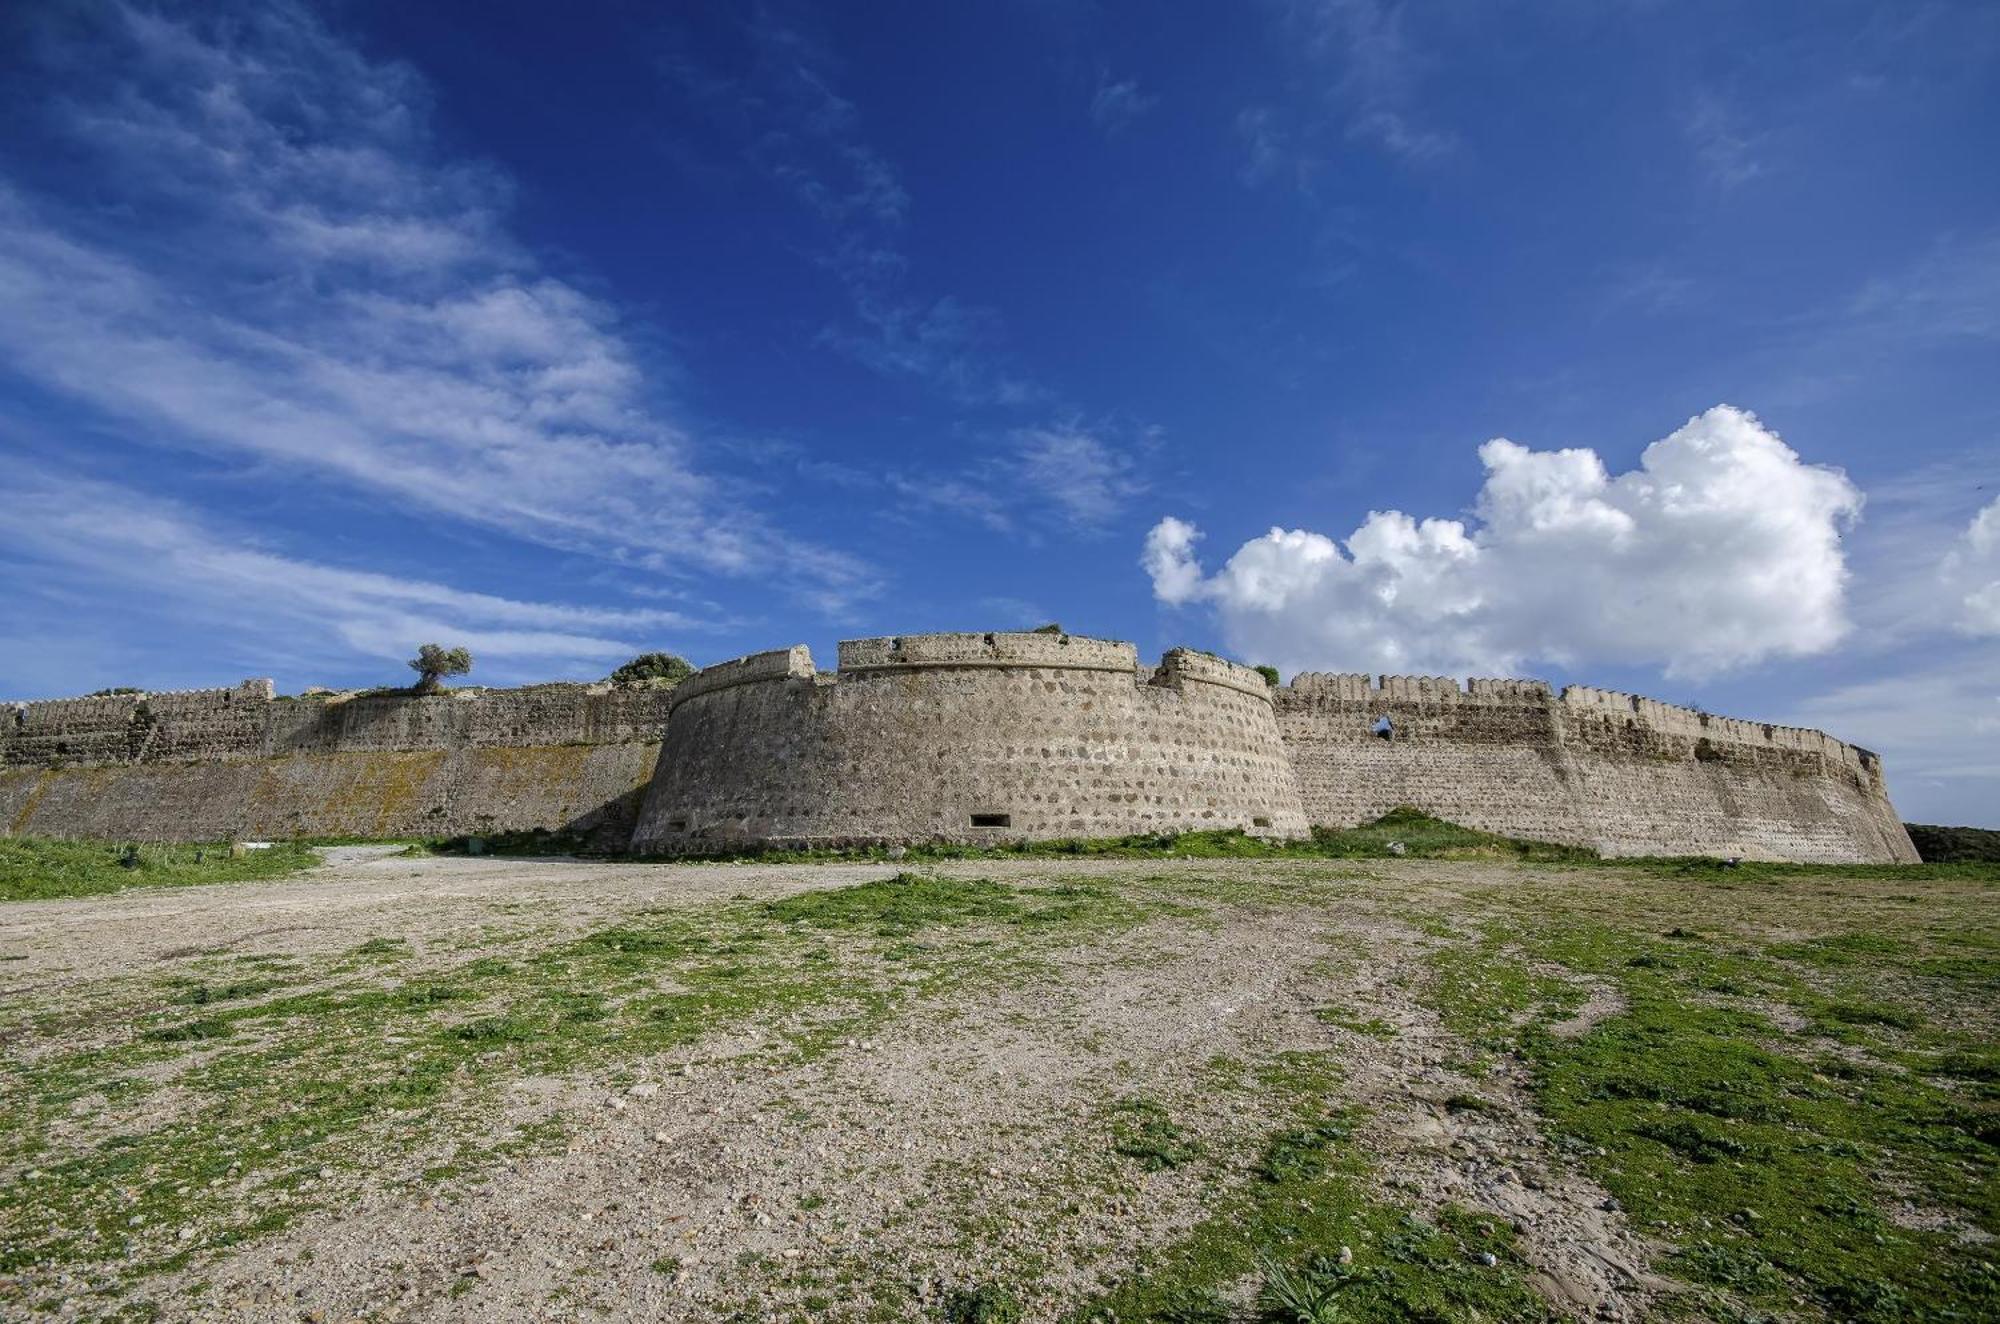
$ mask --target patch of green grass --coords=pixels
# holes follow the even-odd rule
[[[231,856],[229,843],[124,845],[114,843],[65,841],[28,837],[0,837],[0,901],[38,900],[112,893],[135,887],[164,887],[267,880],[286,876],[317,864],[318,856],[301,843],[288,842]]]
[[[1820,880],[1941,882],[1946,881],[2000,881],[2000,863],[1967,861],[1913,864],[1812,864],[1741,860],[1734,863],[1724,859],[1705,857],[1623,857],[1603,863],[1675,883],[1725,883],[1743,886],[1766,883]]]
[[[252,979],[220,982],[213,984],[201,981],[185,981],[185,990],[177,1000],[189,1006],[204,1006],[213,1003],[236,1001],[262,994],[280,986],[278,981],[267,979]]]
[[[802,893],[766,904],[765,912],[780,923],[820,929],[868,928],[880,937],[907,937],[926,926],[987,922],[1019,922],[1026,913],[1012,889],[989,881],[948,879],[903,873],[887,880],[840,889]],[[1093,894],[1101,899],[1112,894],[1101,890]]]
[[[1477,947],[1438,953],[1429,992],[1448,1024],[1467,1026],[1491,1047],[1513,1046],[1533,1065],[1537,1108],[1549,1126],[1641,1223],[1677,1247],[1663,1267],[1716,1294],[1717,1314],[1796,1313],[1801,1300],[1813,1317],[1879,1324],[2000,1318],[2000,1280],[1978,1247],[1950,1234],[1898,1225],[1886,1215],[1906,1198],[2000,1233],[2000,1090],[1966,1082],[1992,1070],[1991,1043],[1937,1028],[1882,989],[1963,1006],[1962,994],[1912,982],[1908,942],[1853,933],[1758,948],[1692,943],[1519,907]],[[1545,1028],[1564,1008],[1530,958],[1614,984],[1626,1008],[1574,1041],[1555,1038]],[[1760,1009],[1771,1002],[1792,1006],[1808,1025],[1790,1038]],[[1829,1034],[1867,1046],[1862,1059],[1825,1057],[1813,1045]],[[1761,1000],[1747,1006],[1716,998],[1718,987]]]
[[[335,957],[314,983],[304,972],[252,999],[240,983],[159,981],[87,1048],[13,1060],[0,1080],[0,1167],[40,1169],[41,1179],[0,1189],[0,1273],[43,1275],[111,1261],[129,1279],[158,1271],[180,1254],[264,1233],[313,1208],[340,1187],[317,1177],[320,1168],[379,1170],[462,1126],[480,1132],[502,1081],[599,1068],[681,1047],[753,1018],[784,1026],[772,1051],[815,1054],[910,999],[981,979],[1011,977],[1041,949],[1102,938],[1170,909],[1093,889],[1018,887],[902,876],[768,903],[741,901],[632,913],[621,923],[506,962],[481,956],[403,983]],[[118,1129],[120,1100],[165,1083],[184,1099],[172,1127]],[[476,1172],[508,1147],[459,1144],[448,1164],[422,1163],[441,1179]],[[103,1123],[110,1137],[91,1149],[58,1144],[55,1137]],[[890,964],[883,953],[912,934],[923,937],[917,954]],[[157,1229],[197,1228],[193,1243],[162,1243]],[[823,943],[828,929],[846,930],[838,961]],[[191,987],[210,989],[190,1019]]]
[[[1016,1296],[1003,1285],[984,1283],[972,1287],[951,1289],[945,1293],[939,1308],[939,1318],[946,1324],[1016,1324],[1024,1315],[1023,1307]]]
[[[1210,1214],[1183,1238],[1149,1255],[1124,1278],[1064,1316],[1072,1324],[1220,1324],[1241,1317],[1228,1303],[1228,1293],[1247,1276],[1262,1273],[1261,1319],[1272,1320],[1433,1321],[1551,1321],[1554,1312],[1528,1285],[1505,1223],[1454,1209],[1429,1222],[1372,1196],[1366,1159],[1351,1142],[1352,1117],[1327,1108],[1338,1084],[1338,1068],[1328,1054],[1286,1053],[1254,1070],[1255,1079],[1293,1117],[1263,1141],[1251,1166],[1210,1200]],[[1341,1247],[1352,1249],[1351,1263],[1340,1263]]]
[[[1112,1125],[1112,1150],[1120,1156],[1136,1160],[1145,1170],[1154,1171],[1183,1167],[1200,1156],[1200,1146],[1188,1138],[1157,1102],[1146,1099],[1127,1099],[1114,1106]]]
[[[1351,829],[1315,828],[1308,839],[1278,840],[1229,829],[1131,835],[1113,838],[1076,838],[978,845],[959,843],[922,843],[908,846],[817,849],[754,848],[721,852],[697,858],[728,859],[750,858],[781,863],[847,860],[968,860],[1006,858],[1352,859],[1363,858],[1487,858],[1576,863],[1597,861],[1596,853],[1589,849],[1516,840],[1453,825],[1408,808],[1400,808],[1374,822]]]
[[[1769,956],[1821,966],[1847,966],[1877,961],[1883,957],[1897,955],[1907,950],[1907,944],[1878,934],[1857,932],[1773,945],[1765,950]]]

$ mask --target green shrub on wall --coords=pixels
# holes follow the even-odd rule
[[[656,682],[677,683],[693,674],[696,669],[688,660],[678,655],[662,652],[649,652],[638,656],[614,671],[609,678],[613,684],[627,687]]]

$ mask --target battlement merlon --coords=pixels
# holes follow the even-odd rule
[[[1815,728],[1802,728],[1721,716],[1628,693],[1572,684],[1561,691],[1560,702],[1571,710],[1629,717],[1659,732],[1707,738],[1720,743],[1783,748],[1819,754],[1838,763],[1879,772],[1879,756]]]
[[[1373,677],[1364,673],[1306,673],[1296,674],[1284,689],[1297,696],[1348,703],[1396,702],[1434,704],[1470,703],[1489,705],[1508,703],[1546,704],[1555,698],[1549,682],[1533,679],[1473,678],[1461,684],[1456,678],[1388,675]]]
[[[1274,697],[1290,697],[1306,703],[1365,706],[1373,703],[1559,706],[1577,716],[1599,715],[1630,720],[1661,734],[1751,748],[1774,748],[1816,755],[1871,775],[1880,775],[1880,756],[1821,731],[1723,716],[1630,693],[1582,685],[1568,685],[1558,693],[1545,681],[1529,679],[1472,678],[1461,687],[1455,678],[1307,672],[1295,675]]]

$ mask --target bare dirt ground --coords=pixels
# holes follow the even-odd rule
[[[907,913],[887,864],[655,864],[401,856],[391,848],[347,847],[292,881],[149,891],[0,908],[5,1046],[28,1087],[5,1100],[19,1147],[0,1175],[22,1193],[0,1229],[32,1246],[0,1281],[0,1316],[251,1321],[913,1318],[1050,1320],[1091,1317],[1092,1302],[1147,1273],[1187,1272],[1261,1179],[1271,1190],[1269,1139],[1304,1119],[1342,1117],[1355,1229],[1339,1260],[1369,1263],[1372,1217],[1494,1215],[1509,1242],[1502,1255],[1471,1251],[1446,1276],[1506,1275],[1556,1318],[1637,1319],[1682,1289],[1654,1269],[1666,1251],[1543,1125],[1524,1060],[1471,1042],[1430,988],[1427,962],[1506,907],[1528,868],[1481,861],[1008,860],[924,864],[945,899]],[[1554,1036],[1577,1037],[1624,1009],[1615,990],[1567,972],[1576,997],[1546,1015]],[[1238,1262],[1203,1308],[1250,1315],[1257,1275]],[[1559,882],[1621,905],[1634,881],[1608,871]],[[863,911],[770,908],[813,894],[868,897]],[[107,1161],[105,1137],[130,1137],[130,1159]]]

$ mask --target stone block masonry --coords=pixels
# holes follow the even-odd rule
[[[669,703],[667,689],[557,684],[506,690],[468,688],[429,696],[400,691],[279,699],[269,680],[252,680],[230,689],[134,694],[0,705],[0,829],[16,834],[131,840],[209,840],[237,837],[456,835],[546,828],[583,833],[612,846],[623,846],[656,757]]]
[[[1142,668],[1131,644],[1048,634],[940,634],[846,641],[840,645],[838,672],[819,674],[804,646],[746,657],[698,672],[676,690],[661,759],[640,816],[633,847],[645,852],[686,853],[752,846],[844,846],[921,841],[987,843],[1222,828],[1286,837],[1304,836],[1306,824],[1278,733],[1269,688],[1256,671],[1202,654],[1176,649],[1155,668]]]
[[[1539,680],[1472,680],[1463,688],[1452,678],[1303,674],[1275,693],[1277,715],[1309,820],[1320,826],[1355,826],[1405,804],[1464,825],[1520,838],[1591,847],[1608,856],[1697,855],[1819,862],[1916,862],[1917,855],[1889,800],[1878,756],[1815,731],[1724,718],[1627,694],[1573,685],[1558,695]]]
[[[1703,855],[1822,862],[1914,862],[1917,856],[1888,798],[1879,757],[1815,731],[1729,719],[1618,692],[1532,681],[1306,674],[1273,689],[1254,671],[1206,654],[1176,649],[1148,668],[1130,644],[1054,634],[920,634],[842,642],[837,672],[819,673],[803,645],[706,667],[673,689],[572,685],[276,699],[269,680],[209,691],[115,695],[0,706],[0,832],[82,838],[196,840],[230,837],[453,835],[543,828],[586,832],[603,845],[674,854],[754,847],[1033,840],[1227,828],[1280,837],[1368,822],[1401,805],[1502,835],[1590,847],[1607,855]]]

